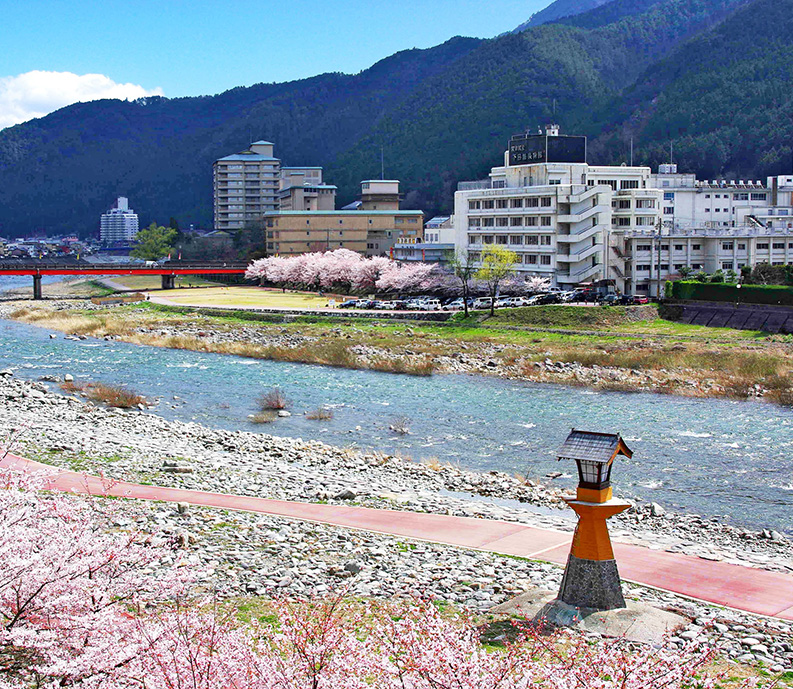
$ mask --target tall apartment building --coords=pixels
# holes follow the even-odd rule
[[[587,165],[585,137],[560,136],[557,127],[549,126],[544,133],[513,136],[503,166],[493,168],[487,180],[460,183],[455,196],[455,245],[478,257],[486,244],[501,244],[518,254],[518,272],[551,278],[553,284],[564,288],[599,282],[622,292],[656,295],[662,282],[684,267],[709,271],[737,269],[760,262],[783,263],[793,259],[793,176],[769,178],[764,186],[761,182],[698,181],[693,174],[679,174],[675,165],[662,165],[656,175],[647,167]]]
[[[321,167],[282,167],[280,159],[274,157],[274,144],[267,141],[256,141],[246,150],[218,159],[213,165],[214,211],[214,226],[216,230],[237,230],[261,220],[263,214],[280,209],[282,203],[291,210],[300,210],[325,207],[327,196],[332,195],[331,207],[335,206],[335,188],[323,184]]]
[[[112,208],[102,215],[100,219],[100,241],[108,243],[128,242],[135,239],[139,228],[139,222],[138,215],[130,208],[126,197],[118,197]]]

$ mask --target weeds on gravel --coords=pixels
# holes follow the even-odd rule
[[[259,406],[262,411],[274,411],[285,410],[290,406],[290,402],[282,390],[277,387],[275,387],[263,395],[259,399]]]

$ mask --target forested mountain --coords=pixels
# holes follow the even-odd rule
[[[528,20],[517,27],[513,32],[520,32],[528,28],[550,22],[580,14],[601,6],[609,2],[611,0],[554,0],[550,5],[531,16]]]
[[[436,48],[401,52],[356,75],[328,74],[301,81],[233,89],[217,96],[179,99],[149,98],[139,102],[103,101],[69,106],[47,117],[0,131],[0,236],[34,229],[95,231],[99,216],[119,193],[127,195],[144,223],[171,217],[208,226],[212,216],[211,165],[215,158],[245,148],[253,138],[275,141],[277,155],[288,165],[324,165],[328,182],[337,184],[342,203],[354,198],[361,179],[379,175],[381,146],[384,152],[386,176],[402,179],[407,205],[431,212],[450,211],[457,181],[480,177],[501,160],[509,135],[556,119],[565,131],[589,135],[591,163],[625,162],[631,135],[635,143],[635,161],[654,164],[667,158],[670,138],[675,140],[675,158],[688,170],[711,176],[755,177],[790,170],[792,53],[786,42],[793,28],[793,0],[613,0],[593,10],[490,40],[455,38]]]

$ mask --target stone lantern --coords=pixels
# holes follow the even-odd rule
[[[601,610],[609,610],[625,607],[620,578],[605,520],[631,507],[630,503],[613,499],[611,484],[611,473],[614,460],[619,454],[630,458],[633,454],[619,435],[584,431],[573,429],[558,452],[558,459],[573,459],[577,464],[579,479],[576,497],[565,499],[578,516],[578,521],[559,593],[558,599],[571,606]]]

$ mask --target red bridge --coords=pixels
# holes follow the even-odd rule
[[[0,275],[28,275],[33,277],[34,299],[42,299],[41,280],[44,275],[158,275],[162,277],[162,289],[172,289],[175,285],[175,276],[180,275],[215,275],[244,274],[247,268],[247,264],[228,262],[213,262],[209,261],[197,263],[177,261],[155,264],[109,263],[105,264],[81,262],[77,263],[49,263],[41,261],[21,262],[0,263]]]

